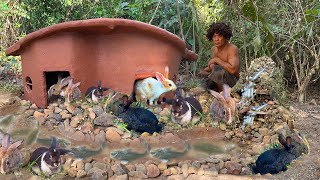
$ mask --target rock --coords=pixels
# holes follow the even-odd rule
[[[251,171],[252,170],[248,167],[242,167],[241,173],[239,174],[244,175],[248,175],[252,174]]]
[[[63,167],[67,172],[71,167],[72,161],[72,158],[68,158],[64,164]]]
[[[93,131],[93,127],[91,123],[92,122],[88,122],[88,121],[84,123],[85,124],[80,127],[80,128],[83,133],[88,134],[88,133]]]
[[[224,168],[220,170],[220,174],[227,174],[227,170],[228,172],[227,168]]]
[[[64,110],[58,107],[54,107],[54,113],[60,113]]]
[[[136,167],[136,171],[140,171],[144,173],[145,174],[147,174],[147,172],[146,168],[144,164],[139,164],[135,165]]]
[[[43,117],[39,117],[34,119],[38,121],[40,125],[45,125],[46,119]]]
[[[171,170],[169,169],[165,169],[162,174],[164,176],[168,176],[172,175]]]
[[[162,171],[166,170],[167,168],[167,164],[165,163],[160,163],[158,166],[159,170]]]
[[[94,167],[93,166],[91,163],[85,163],[85,167],[84,168],[86,172],[87,172]]]
[[[188,177],[189,173],[188,171],[189,167],[188,164],[183,164],[181,168],[182,169],[182,173],[184,177]]]
[[[47,118],[51,118],[57,120],[57,121],[61,121],[62,120],[62,116],[60,114],[52,113],[53,114],[49,114],[47,117]]]
[[[34,114],[35,110],[31,109],[27,110],[23,113],[28,117],[31,116]]]
[[[122,174],[124,175],[120,175],[116,177],[116,180],[128,180],[129,178],[128,179],[128,174]]]
[[[197,174],[202,176],[202,175],[206,174],[205,173],[204,167],[203,169],[202,167],[198,169],[198,173]]]
[[[188,174],[197,174],[197,169],[195,167],[191,166],[188,168]]]
[[[87,172],[83,170],[79,170],[77,173],[76,177],[79,178],[85,177],[87,173],[85,173]]]
[[[114,123],[113,123],[116,117],[115,116],[108,113],[102,113],[101,115],[94,119],[94,124],[99,126],[108,127],[113,126]]]
[[[112,129],[108,129],[106,132],[106,136],[105,136],[107,141],[112,142],[120,142],[121,139],[121,135],[120,137],[119,133]]]
[[[128,173],[128,169],[122,164],[114,164],[116,165],[112,165],[111,168],[114,172],[116,175],[120,175],[127,174]]]
[[[94,137],[94,141],[98,143],[99,144],[103,144],[106,140],[106,133],[104,131],[100,131],[99,134],[98,134]]]
[[[149,164],[146,169],[147,169],[147,176],[151,178],[154,178],[159,176],[160,175],[160,171],[158,167],[157,166],[153,164]]]
[[[218,176],[218,171],[213,167],[211,168],[210,168],[204,171],[204,175],[212,177],[214,177]]]
[[[225,165],[227,169],[227,173],[235,175],[239,175],[242,169],[242,165],[236,162],[231,161],[227,161],[225,164]]]
[[[147,175],[140,171],[130,171],[128,174],[129,176],[140,179],[146,179],[149,177]]]
[[[159,114],[161,117],[166,116],[167,116],[167,117],[171,115],[171,111],[167,108],[164,108]]]
[[[83,160],[79,159],[75,160],[71,165],[71,167],[74,167],[77,171],[82,170],[84,170],[84,164]]]
[[[64,110],[61,112],[60,113],[62,119],[69,119],[67,118],[71,119],[72,117],[72,115],[67,112],[69,111]]]
[[[34,111],[33,115],[35,118],[44,117],[45,117],[45,114],[38,111]]]
[[[74,132],[72,136],[69,138],[71,138],[77,141],[84,141],[85,137],[84,135],[81,131],[78,131]]]
[[[99,169],[96,171],[95,170],[91,176],[91,179],[94,180],[104,180],[108,179],[107,173],[106,172]]]
[[[264,147],[260,144],[254,144],[252,147],[253,155],[258,155],[262,153],[264,149]]]
[[[71,119],[70,126],[74,128],[78,127],[78,125],[79,121],[77,119],[73,119],[72,121]]]
[[[97,168],[102,170],[105,171],[107,170],[107,165],[105,163],[97,162],[94,164],[93,163],[93,168]]]
[[[72,105],[68,103],[65,103],[66,108],[69,113],[74,114],[75,113],[75,109],[77,109]]]
[[[261,136],[266,136],[268,134],[269,130],[268,128],[260,128],[259,130],[259,134],[263,135]]]
[[[77,171],[73,166],[72,169],[71,167],[68,171],[68,174],[69,176],[74,178],[75,177],[76,177],[78,172]]]
[[[224,131],[225,129],[226,131],[226,125],[223,123],[220,124],[220,129]]]
[[[221,159],[223,161],[229,161],[231,159],[231,155],[229,154],[219,154],[215,155],[211,155],[210,158],[215,159]]]
[[[97,105],[95,106],[94,106],[92,110],[96,115],[97,116],[99,116],[104,113],[104,111],[102,107]]]
[[[20,103],[22,106],[30,106],[31,102],[30,104],[30,101],[25,100],[21,100]]]

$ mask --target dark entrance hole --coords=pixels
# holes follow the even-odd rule
[[[52,85],[56,84],[58,81],[59,74],[62,78],[62,79],[71,75],[70,74],[68,71],[53,71],[51,72],[44,72],[44,74],[46,82],[46,92],[48,92],[48,91]],[[58,97],[53,97],[51,98],[55,99]],[[53,99],[48,100],[50,103],[52,100]]]

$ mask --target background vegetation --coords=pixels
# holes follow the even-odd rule
[[[241,56],[242,71],[245,72],[251,60],[264,55],[272,57],[281,69],[283,77],[287,79],[287,86],[293,88],[297,92],[299,101],[304,101],[308,86],[319,79],[320,51],[320,27],[320,5],[319,0],[296,0],[292,1],[280,0],[176,0],[22,0],[0,0],[0,79],[9,73],[18,76],[22,73],[18,57],[6,57],[4,52],[6,48],[29,33],[57,23],[75,20],[106,17],[111,18],[123,18],[141,21],[163,28],[179,36],[186,41],[199,56],[199,60],[190,66],[186,63],[184,67],[192,76],[196,76],[197,71],[205,65],[211,56],[210,51],[212,44],[206,40],[205,36],[208,26],[214,21],[223,21],[228,23],[233,27],[234,35],[231,41],[240,48]]]

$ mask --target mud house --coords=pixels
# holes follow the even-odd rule
[[[29,34],[6,50],[6,54],[16,56],[21,55],[22,65],[22,73],[24,84],[24,92],[25,98],[35,103],[40,107],[47,107],[47,91],[49,87],[57,82],[59,73],[65,77],[69,75],[74,78],[75,82],[81,82],[80,90],[84,93],[89,86],[96,85],[99,79],[103,85],[120,92],[128,94],[132,91],[134,82],[139,79],[153,76],[156,71],[163,72],[167,64],[170,70],[170,77],[174,78],[178,71],[179,64],[182,59],[196,60],[197,56],[196,54],[186,49],[185,42],[177,36],[167,31],[152,25],[136,21],[123,19],[114,19],[102,18],[100,19],[94,19],[66,22],[50,26]]]

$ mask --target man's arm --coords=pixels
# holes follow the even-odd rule
[[[239,51],[237,47],[235,46],[231,46],[228,52],[228,60],[226,61],[224,61],[219,58],[213,58],[214,62],[215,63],[222,66],[225,70],[232,74],[236,75],[236,74],[238,75],[239,68],[240,68]]]

